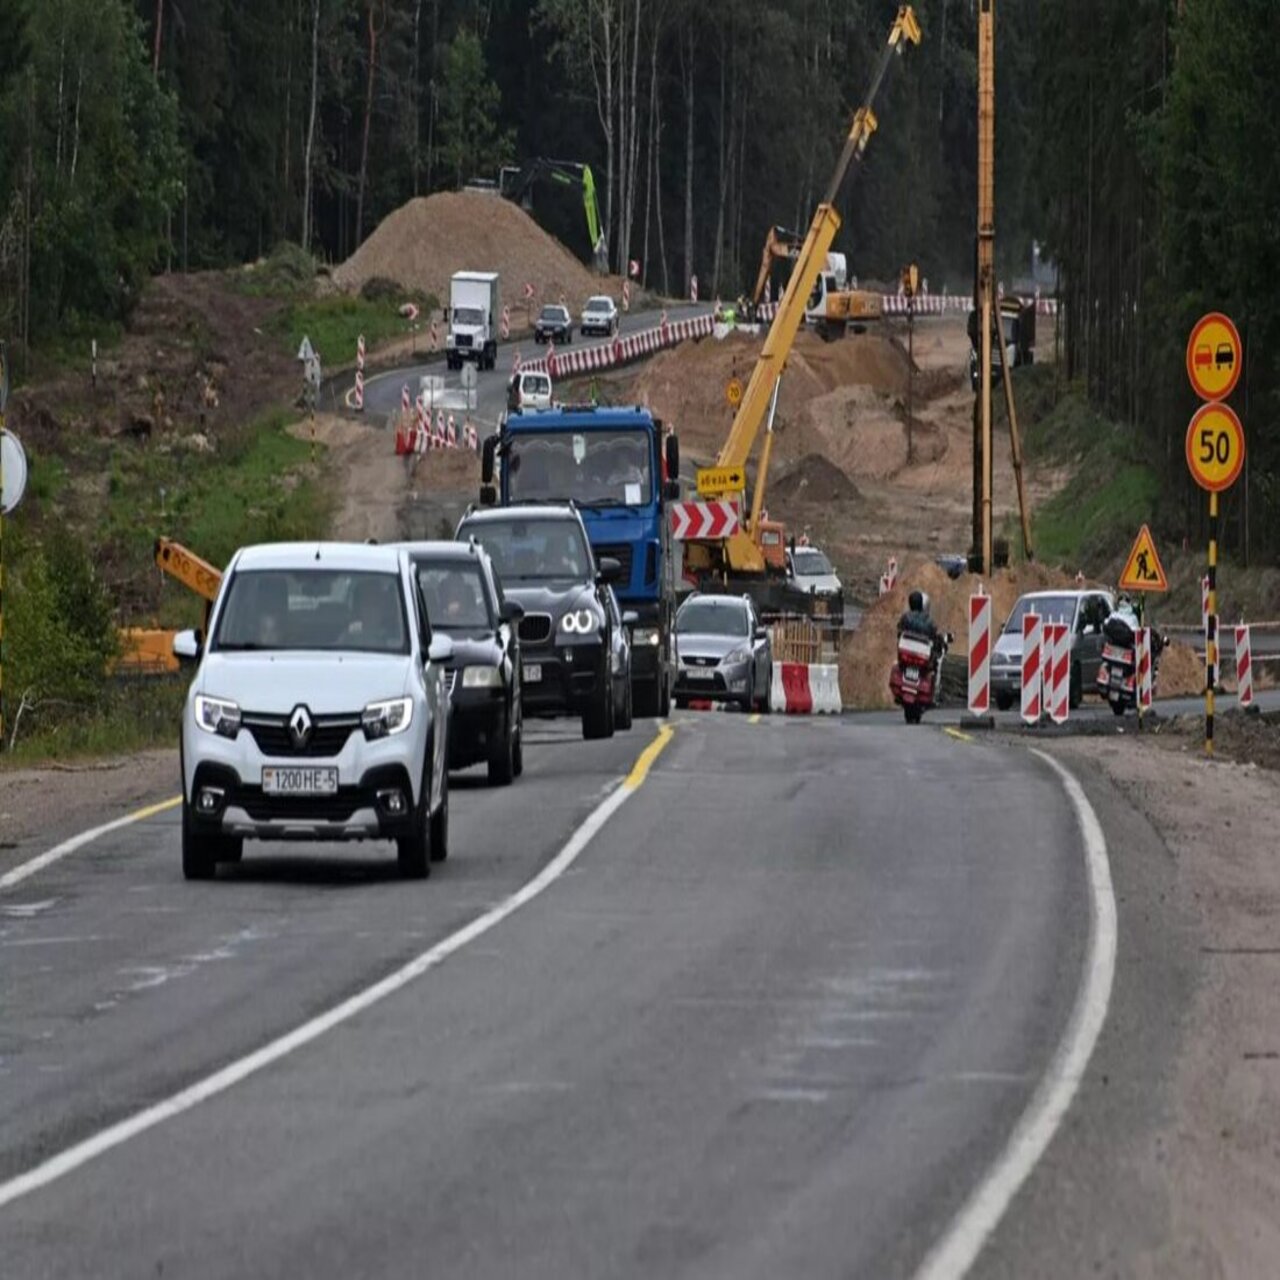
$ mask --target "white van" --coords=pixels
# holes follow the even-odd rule
[[[507,403],[508,410],[513,412],[522,409],[548,409],[552,407],[553,384],[549,374],[540,371],[522,370],[512,375],[508,382]]]

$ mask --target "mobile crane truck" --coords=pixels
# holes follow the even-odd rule
[[[862,105],[857,109],[824,198],[816,209],[809,231],[796,254],[795,265],[726,438],[709,477],[743,475],[763,425],[765,429],[749,514],[744,511],[737,530],[723,538],[685,543],[685,573],[694,577],[703,591],[748,592],[763,610],[774,606],[785,571],[785,530],[765,517],[764,503],[773,438],[773,422],[782,372],[842,221],[834,206],[851,165],[860,160],[878,123],[872,109],[891,61],[910,44],[920,45],[921,30],[911,5],[900,5]],[[698,496],[744,502],[745,489],[727,490],[700,484]]]
[[[545,501],[574,503],[580,511],[596,557],[608,556],[622,564],[624,577],[614,587],[621,608],[638,616],[632,627],[632,692],[635,715],[664,716],[669,712],[675,660],[673,635],[676,600],[676,571],[672,557],[667,502],[678,495],[679,449],[675,433],[664,433],[662,422],[642,407],[597,407],[589,404],[512,412],[482,446],[480,503],[487,505]]]

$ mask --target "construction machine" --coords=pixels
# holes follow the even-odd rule
[[[867,291],[848,288],[847,264],[844,253],[828,252],[823,270],[819,274],[805,306],[805,321],[827,340],[841,337],[851,328],[860,332],[868,321],[878,320],[881,315],[880,297]],[[771,226],[767,233],[756,283],[747,311],[747,319],[752,323],[758,319],[761,305],[768,301],[767,294],[775,261],[794,262],[799,256],[803,243],[799,233],[780,226]]]
[[[500,174],[500,192],[529,211],[532,207],[532,189],[536,182],[544,178],[562,185],[581,187],[589,240],[592,248],[593,264],[598,273],[606,274],[608,270],[608,249],[607,240],[601,223],[594,176],[589,165],[580,162],[562,161],[539,157],[527,162],[518,169],[512,167],[504,168]]]
[[[722,539],[687,541],[685,548],[685,574],[706,590],[723,589],[749,592],[762,610],[774,609],[785,597],[785,529],[777,522],[767,520],[764,506],[780,380],[810,299],[842,221],[834,206],[851,166],[860,161],[878,124],[872,109],[891,61],[910,44],[919,45],[922,33],[911,5],[900,5],[862,104],[856,111],[828,187],[796,256],[795,266],[736,411],[729,435],[699,491],[701,497],[733,500],[740,505],[739,529]],[[743,477],[763,427],[764,435],[749,512],[742,510],[746,489],[716,488],[717,478]]]

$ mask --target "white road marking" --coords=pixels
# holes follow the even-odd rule
[[[1001,1154],[921,1264],[914,1280],[958,1280],[969,1271],[1012,1201],[1044,1153],[1067,1112],[1082,1079],[1106,1019],[1113,982],[1117,947],[1117,917],[1107,846],[1101,825],[1079,782],[1069,770],[1046,753],[1033,749],[1033,753],[1057,773],[1074,809],[1082,838],[1091,897],[1091,931],[1082,983],[1065,1032],[1042,1079]]]
[[[536,875],[512,895],[386,977],[298,1027],[171,1096],[54,1155],[28,1171],[0,1184],[0,1208],[69,1174],[111,1150],[222,1093],[393,995],[487,932],[540,895],[564,875],[617,810],[641,786],[654,759],[670,739],[671,730],[663,726],[624,781],[615,786],[578,827],[554,858]],[[121,826],[124,821],[108,824],[78,839],[77,848],[96,836]]]

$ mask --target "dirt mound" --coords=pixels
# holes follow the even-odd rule
[[[526,282],[533,284],[536,303],[558,299],[562,293],[568,305],[575,310],[594,292],[621,292],[617,282],[597,276],[513,202],[497,196],[464,192],[447,192],[411,200],[385,218],[358,250],[333,273],[335,282],[344,290],[357,292],[372,278],[389,278],[407,291],[418,290],[434,294],[447,304],[450,276],[460,270],[497,271],[502,277],[503,300],[516,312]]]
[[[1179,642],[1174,642],[1165,648],[1160,658],[1158,681],[1158,694],[1163,697],[1193,696],[1204,692],[1206,681],[1204,661],[1192,647]]]
[[[954,632],[953,654],[967,653],[967,602],[980,582],[993,599],[993,627],[1000,627],[1020,595],[1024,592],[1076,585],[1068,574],[1039,565],[1020,566],[999,571],[991,579],[966,574],[952,581],[937,565],[921,557],[910,556],[901,565],[897,587],[867,609],[857,630],[843,642],[839,660],[841,697],[846,707],[871,708],[892,706],[888,685],[889,672],[896,656],[896,626],[910,591],[917,588],[930,594],[932,615],[940,629]],[[1160,690],[1166,693],[1163,671]]]
[[[860,495],[855,485],[841,469],[823,455],[808,454],[783,474],[773,479],[770,485],[770,494],[775,499],[786,500],[800,498],[812,501],[833,502],[857,499]]]

